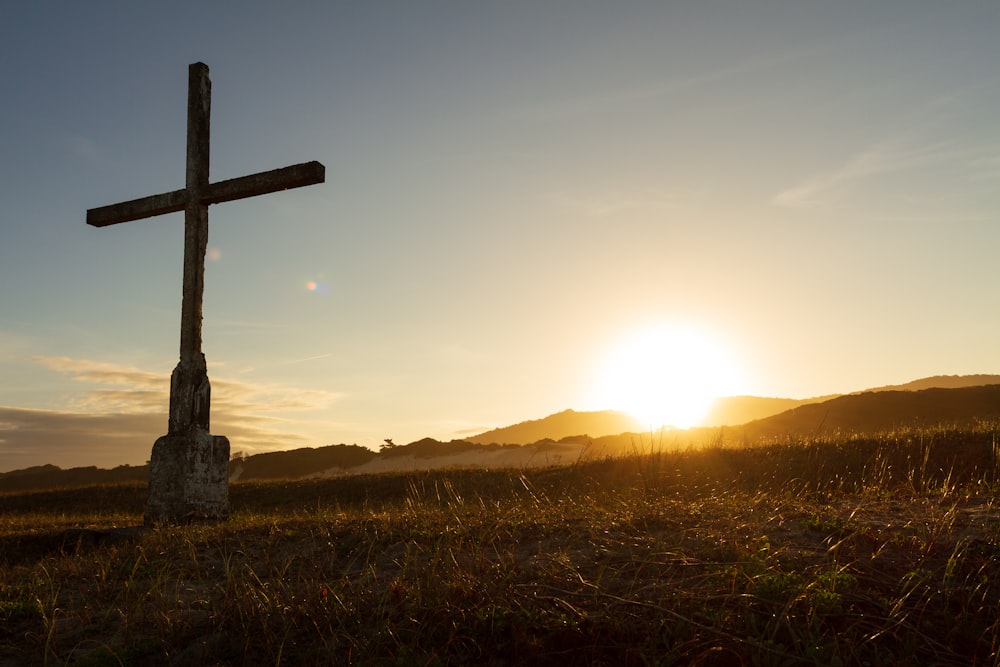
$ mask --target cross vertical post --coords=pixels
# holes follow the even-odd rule
[[[184,285],[183,290],[180,353],[182,360],[193,361],[194,355],[201,353],[201,333],[202,303],[204,287],[204,260],[207,246],[208,228],[208,204],[202,201],[209,184],[211,87],[207,66],[202,63],[195,63],[189,67],[189,93],[187,117],[188,126],[186,160],[186,187],[188,198],[185,212]]]
[[[208,235],[208,204],[203,200],[209,185],[211,85],[207,65],[196,63],[189,67],[187,120],[186,187],[184,259],[179,362],[171,377],[171,385],[168,433],[183,433],[194,427],[210,430],[210,385],[207,375],[207,366],[202,349],[202,307],[204,288],[204,265]]]
[[[149,496],[145,516],[146,525],[200,521],[220,521],[228,518],[228,467],[230,444],[226,436],[210,435],[210,388],[205,357],[202,351],[202,305],[204,289],[204,265],[208,236],[208,205],[325,182],[325,167],[318,162],[309,162],[214,183],[209,180],[211,88],[208,66],[200,62],[189,65],[188,88],[186,173],[184,189],[87,210],[87,224],[100,227],[184,210],[185,221],[184,264],[181,314],[180,359],[171,376],[168,432],[154,443],[150,464]]]

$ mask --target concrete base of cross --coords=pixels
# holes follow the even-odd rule
[[[185,433],[163,435],[154,443],[150,463],[149,495],[145,515],[145,525],[150,527],[162,524],[183,524],[224,521],[228,519],[229,511],[228,486],[230,447],[228,437],[210,435],[206,430],[194,428]]]

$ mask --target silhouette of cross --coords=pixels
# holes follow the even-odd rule
[[[325,166],[314,161],[214,183],[209,182],[211,84],[208,65],[200,62],[189,65],[187,127],[186,188],[89,210],[86,223],[101,227],[184,210],[185,214],[185,236],[180,348],[180,361],[171,378],[169,433],[182,433],[194,428],[209,429],[209,390],[204,356],[202,352],[202,306],[204,286],[204,262],[207,246],[209,205],[325,182]]]

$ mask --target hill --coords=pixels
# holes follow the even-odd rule
[[[902,428],[967,427],[986,421],[1000,421],[1000,375],[942,376],[837,397],[800,400],[746,396],[723,399],[708,421],[714,425],[685,431],[666,429],[651,433],[622,411],[578,412],[571,410],[488,432],[467,439],[443,442],[427,438],[402,446],[387,444],[378,452],[356,445],[338,445],[263,453],[250,456],[235,455],[230,464],[230,481],[295,479],[367,473],[448,468],[523,468],[572,463],[583,459],[645,452],[652,448],[685,448],[718,441],[745,442],[780,439],[792,441],[819,437],[884,433]],[[120,466],[110,470],[88,467],[63,470],[51,464],[0,474],[0,492],[77,487],[126,482],[146,483],[149,471],[146,466]],[[996,384],[968,387],[971,383],[996,380]],[[757,418],[738,421],[754,414]]]
[[[458,468],[500,469],[505,468],[529,468],[568,464],[579,460],[589,448],[589,438],[567,438],[560,442],[544,439],[528,445],[482,445],[460,440],[444,442],[426,438],[406,445],[384,447],[378,452],[356,445],[335,445],[264,453],[248,456],[236,454],[229,464],[230,482],[287,480],[373,473]],[[7,493],[134,482],[148,482],[148,466],[123,466],[109,471],[94,467],[63,469],[53,465],[46,465],[0,474],[0,493]],[[618,449],[603,446],[601,451],[609,453]]]
[[[701,422],[700,426],[713,427],[743,424],[747,422],[782,413],[802,405],[820,402],[836,397],[834,395],[804,399],[775,398],[751,396],[742,396],[724,397],[717,399]]]
[[[890,385],[864,390],[869,392],[888,391],[916,391],[933,388],[950,389],[1000,384],[1000,375],[977,374],[975,375],[941,375],[924,378],[898,385]]]
[[[626,413],[618,411],[597,411],[593,412],[566,410],[540,419],[526,421],[465,438],[465,441],[480,444],[500,443],[509,444],[529,444],[544,439],[559,440],[569,437],[584,434],[597,438],[629,432],[634,433],[648,432],[648,426]],[[822,403],[843,396],[842,393],[802,399],[750,396],[721,397],[715,401],[699,425],[705,427],[736,426],[763,419],[803,406]],[[854,395],[872,392],[897,391],[915,391],[933,388],[953,389],[1000,384],[1000,375],[977,374],[973,375],[942,375],[924,378],[900,385],[890,385],[858,391]]]
[[[477,444],[501,443],[506,444],[529,444],[545,439],[558,440],[572,436],[585,434],[594,437],[617,434],[625,432],[642,432],[645,427],[639,420],[624,412],[614,411],[579,412],[572,410],[566,410],[541,419],[522,422],[511,426],[491,430],[465,439],[466,441]]]
[[[962,428],[974,426],[984,421],[1000,421],[1000,384],[949,389],[945,388],[934,388],[915,391],[881,390],[843,396],[821,403],[804,405],[774,416],[750,422],[736,428],[746,440],[784,438],[796,439],[821,436],[883,433],[904,428],[929,428],[942,426]]]
[[[323,470],[336,468],[347,469],[364,464],[377,457],[378,453],[362,446],[341,444],[317,448],[308,448],[264,453],[248,456],[236,456],[230,463],[230,481],[242,480],[289,479],[305,477]]]
[[[130,482],[148,482],[148,466],[131,466],[125,465],[110,469],[103,469],[92,466],[75,468],[64,470],[54,465],[43,465],[0,474],[0,492],[15,492],[19,491],[86,486],[102,484],[118,484]]]

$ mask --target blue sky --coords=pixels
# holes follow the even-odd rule
[[[234,451],[456,437],[564,410],[630,407],[602,370],[630,338],[659,330],[677,357],[634,368],[623,382],[668,401],[703,372],[716,392],[805,397],[902,382],[933,374],[1000,373],[1000,309],[995,307],[1000,241],[1000,6],[993,2],[530,2],[210,3],[36,2],[5,9],[0,50],[6,93],[0,109],[0,471],[44,463],[64,466],[142,463],[166,425],[167,388],[178,350],[183,233],[181,213],[96,230],[84,224],[86,209],[184,187],[187,65],[205,61],[213,77],[212,181],[312,160],[326,164],[326,184],[211,207],[203,335],[213,389],[213,432],[231,437]]]

